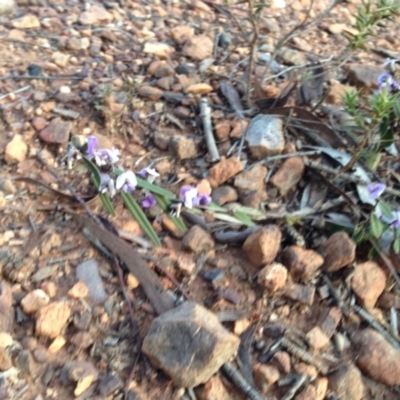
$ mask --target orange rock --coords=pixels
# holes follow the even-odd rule
[[[378,265],[378,264],[372,261],[368,261],[364,263],[357,264],[353,275],[351,279],[351,286],[353,290],[366,308],[373,308],[386,286],[386,276],[383,270]]]
[[[276,225],[268,225],[255,231],[247,238],[243,245],[243,249],[254,266],[260,266],[272,263],[277,255],[280,247],[281,237],[281,233],[279,229]]]
[[[232,158],[222,160],[218,163],[213,166],[209,171],[209,182],[213,188],[217,187],[238,173],[243,170],[243,166],[242,162],[235,157],[230,157]]]

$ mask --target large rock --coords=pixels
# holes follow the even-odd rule
[[[247,130],[246,139],[250,150],[254,158],[259,159],[271,155],[281,154],[285,145],[283,133],[283,125],[282,118],[260,114],[251,120]]]
[[[60,301],[51,303],[46,306],[42,307],[38,312],[36,323],[36,334],[42,336],[47,337],[53,339],[60,335],[62,331],[65,327],[71,314],[71,310],[70,307],[66,301]]]
[[[400,385],[400,351],[387,342],[381,334],[371,328],[368,328],[361,331],[357,331],[351,335],[351,340],[358,348],[356,360],[356,364],[362,371],[373,379],[388,386],[396,386]]]
[[[273,262],[277,255],[280,247],[281,235],[279,228],[275,225],[268,225],[255,231],[247,238],[243,245],[243,249],[246,253],[252,264],[259,267]]]
[[[349,400],[360,400],[363,398],[364,388],[361,372],[353,364],[349,363],[340,365],[336,368],[333,373],[328,376],[329,382],[329,388],[336,393],[337,398]]]
[[[237,352],[240,341],[238,337],[228,332],[220,323],[216,315],[196,303],[186,302],[180,306],[163,314],[154,320],[147,335],[144,340],[142,350],[156,367],[161,369],[170,376],[176,386],[181,387],[194,387],[207,381],[225,363]]]
[[[386,277],[385,273],[378,265],[378,264],[372,261],[366,261],[368,262],[357,264],[351,280],[351,287],[366,308],[373,308],[386,286]]]
[[[342,231],[333,234],[325,243],[321,245],[318,251],[321,253],[324,258],[324,263],[322,267],[326,272],[333,272],[338,270],[346,266],[354,261],[355,257],[356,245],[346,232]]]

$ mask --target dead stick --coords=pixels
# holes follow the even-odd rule
[[[247,395],[250,400],[269,400],[269,398],[265,397],[257,391],[258,390],[251,386],[247,381],[231,363],[226,363],[220,368],[240,390]]]
[[[139,281],[144,291],[151,302],[158,315],[174,308],[174,303],[172,298],[163,288],[157,276],[153,270],[149,268],[143,260],[135,250],[112,233],[106,230],[100,225],[97,224],[85,215],[69,212],[74,217],[75,221],[83,227],[89,230],[91,234],[105,245],[124,262],[128,269]]]
[[[212,130],[211,115],[211,110],[209,106],[206,98],[202,98],[200,101],[200,106],[203,128],[206,141],[207,147],[210,157],[211,162],[217,162],[220,158],[218,150]]]

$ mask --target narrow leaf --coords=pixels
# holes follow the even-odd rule
[[[108,212],[111,216],[115,216],[115,211],[111,201],[107,193],[99,193],[99,196],[104,206]]]
[[[165,213],[169,213],[170,203],[171,205],[170,200],[167,199],[163,196],[157,195],[159,194],[153,194],[156,199],[157,203],[160,207]],[[185,224],[181,217],[180,217],[169,215],[169,217],[174,223],[177,228],[183,232],[186,232],[187,229]]]
[[[89,169],[91,171],[94,184],[97,190],[99,189],[101,182],[101,174],[99,170],[95,164],[85,157],[82,158],[83,161]]]
[[[400,238],[397,238],[393,243],[393,249],[396,254],[398,254],[400,251]]]
[[[129,193],[121,192],[122,198],[126,206],[132,215],[137,221],[143,230],[153,243],[156,247],[162,247],[161,241],[147,217],[139,205],[133,197]]]
[[[245,213],[241,211],[235,211],[234,214],[235,217],[241,221],[242,221],[243,224],[250,227],[252,226],[256,226],[256,225],[249,216]]]
[[[155,194],[163,196],[168,199],[176,199],[176,196],[171,192],[147,181],[138,177],[137,178],[137,182],[138,186],[151,192]]]

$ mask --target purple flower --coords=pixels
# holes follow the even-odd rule
[[[121,190],[125,192],[130,192],[134,191],[137,185],[137,180],[135,174],[131,171],[126,171],[119,175],[116,180],[116,188],[117,190]]]
[[[380,90],[385,89],[383,88],[388,88],[389,91],[396,91],[400,89],[400,85],[399,84],[393,77],[390,73],[383,73],[378,77],[377,82],[377,84]]]
[[[185,207],[189,208],[190,210],[194,205],[195,207],[194,201],[196,198],[198,194],[197,188],[190,186],[185,186],[181,188],[180,193],[180,198],[184,203]]]
[[[97,152],[98,156],[103,160],[101,161],[107,161],[113,164],[117,163],[119,160],[120,155],[120,151],[118,149],[114,148],[110,149],[101,149]]]
[[[193,198],[193,205],[197,207],[200,206],[207,206],[211,201],[211,197],[207,195],[203,194],[199,194],[194,200]]]
[[[156,205],[157,203],[155,198],[150,192],[141,202],[141,204],[143,208],[149,208]]]
[[[102,173],[101,175],[101,179],[99,188],[99,192],[102,193],[106,193],[107,191],[109,192],[111,197],[113,197],[115,195],[116,191],[114,181],[108,174]]]
[[[371,183],[367,185],[367,189],[370,195],[370,199],[373,200],[377,200],[385,190],[386,189],[386,185],[382,183]]]
[[[98,139],[94,136],[89,136],[87,140],[87,154],[90,158],[91,157],[95,155],[95,150],[98,146],[99,144]]]
[[[203,206],[207,206],[211,201],[211,197],[207,195],[203,194],[198,194],[198,192],[197,188],[190,186],[185,186],[181,188],[180,193],[180,198],[184,203],[184,205],[188,208]]]
[[[160,176],[160,175],[154,168],[146,167],[139,171],[139,176],[140,174],[143,178],[147,179],[148,182],[153,183],[156,177]]]
[[[393,228],[397,229],[400,228],[400,211],[394,211],[393,214],[394,220],[393,218],[392,224]]]

